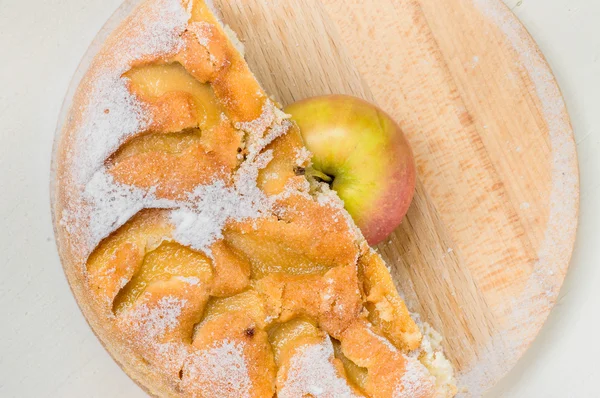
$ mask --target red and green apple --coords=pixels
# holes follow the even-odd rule
[[[299,126],[306,146],[313,154],[312,165],[316,177],[328,183],[344,202],[345,207],[361,230],[370,245],[374,245],[381,242],[398,226],[405,215],[412,200],[415,188],[415,164],[411,148],[397,123],[388,115],[376,106],[355,97],[339,95],[330,95],[306,99],[288,106],[285,110]]]

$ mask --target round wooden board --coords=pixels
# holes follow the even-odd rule
[[[234,29],[245,44],[247,61],[265,88],[284,105],[309,96],[331,93],[343,93],[362,97],[381,106],[398,121],[414,148],[419,174],[416,197],[403,224],[378,249],[388,263],[409,306],[444,335],[444,348],[456,367],[463,395],[479,397],[510,369],[534,339],[555,302],[569,264],[577,225],[579,188],[576,149],[564,102],[550,69],[530,35],[500,0],[213,0],[224,21]],[[126,0],[95,38],[73,78],[59,120],[63,120],[76,87],[103,41],[141,0]]]
[[[515,363],[535,337],[556,300],[570,260],[577,225],[579,188],[576,149],[570,124],[561,94],[547,63],[526,30],[500,0],[215,0],[215,5],[246,46],[246,59],[266,90],[285,105],[308,96],[330,93],[352,94],[377,103],[398,121],[414,148],[420,179],[415,200],[404,223],[387,242],[378,247],[393,271],[397,283],[410,306],[445,336],[445,349],[456,366],[466,396],[479,396],[496,383]]]

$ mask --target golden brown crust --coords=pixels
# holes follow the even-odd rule
[[[372,370],[363,391],[353,385],[349,389],[357,395],[392,396],[375,392],[381,383],[401,383],[398,378],[404,371],[403,355],[395,350],[417,348],[421,337],[379,257],[370,250],[337,199],[324,187],[313,187],[302,173],[309,164],[299,132],[267,97],[213,15],[202,1],[185,2],[186,9],[175,0],[147,0],[107,39],[78,88],[57,151],[57,185],[53,210],[59,251],[70,286],[88,322],[110,354],[130,376],[153,396],[273,396],[277,371],[268,328],[302,317],[309,317],[319,331],[319,341],[331,345],[328,335],[340,340],[343,353],[358,364]],[[252,217],[243,212],[227,220],[202,249],[180,237],[180,228],[202,219],[205,213],[195,213],[195,188],[217,184],[220,194],[260,192],[248,206],[258,206],[257,201],[269,204]],[[223,356],[243,370],[236,385],[207,371],[206,363]],[[129,54],[137,40],[155,40],[149,51]],[[330,351],[335,375],[348,384],[342,364]],[[373,357],[353,346],[367,339],[378,354]],[[299,340],[287,346],[290,353],[302,351],[308,340]],[[184,208],[183,222],[174,222],[172,208]],[[387,336],[396,347],[380,342]],[[161,73],[168,73],[170,78],[158,79]],[[277,377],[279,385],[287,376]],[[171,19],[170,31],[164,26]]]
[[[349,327],[345,330],[341,340],[341,350],[344,355],[360,367],[367,370],[363,388],[367,395],[381,397],[407,397],[422,398],[433,397],[435,393],[432,377],[422,377],[427,373],[422,365],[418,364],[418,369],[422,374],[412,374],[411,377],[415,377],[412,383],[399,381],[405,374],[411,360],[394,348],[390,349],[388,342],[373,331],[371,326],[363,319],[358,319]]]
[[[397,292],[390,274],[380,256],[368,248],[359,259],[358,264],[360,277],[363,282],[363,287],[366,297],[366,307],[369,311],[368,319],[375,326],[395,345],[406,350],[414,350],[418,348],[421,340],[421,334],[416,324],[412,321],[406,305]]]

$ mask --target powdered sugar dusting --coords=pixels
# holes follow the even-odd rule
[[[133,320],[132,324],[142,332],[141,334],[153,340],[158,340],[167,332],[174,329],[178,324],[178,318],[181,314],[182,309],[188,300],[180,299],[170,296],[165,296],[160,299],[155,307],[149,308],[147,304],[143,304],[139,306],[130,314],[129,319]]]
[[[175,278],[192,286],[196,286],[199,285],[200,281],[200,279],[196,277],[192,277],[176,276]]]
[[[312,156],[312,153],[305,147],[301,147],[303,148],[296,149],[295,152],[295,156],[296,164],[297,166],[301,166],[307,163],[311,160]]]
[[[110,154],[115,151],[125,138],[145,129],[151,121],[144,111],[143,105],[128,91],[127,80],[111,73],[102,73],[96,80],[92,89],[91,104],[86,108],[83,125],[77,143],[79,158],[74,164],[74,174],[79,182],[86,182]]]
[[[511,329],[493,336],[486,346],[481,349],[480,361],[472,365],[470,370],[460,376],[460,382],[468,388],[470,396],[479,396],[511,368],[540,328],[556,300],[562,280],[568,266],[577,225],[578,191],[578,177],[575,145],[565,106],[560,91],[548,66],[524,28],[509,10],[500,3],[489,0],[473,0],[474,4],[503,32],[519,56],[521,62],[531,79],[541,104],[542,112],[547,125],[552,149],[552,184],[550,196],[550,211],[545,235],[531,276],[522,294],[511,303],[512,312],[507,319]]]
[[[265,130],[274,123],[275,119],[275,106],[271,100],[267,100],[263,106],[261,114],[257,119],[250,121],[244,122],[240,122],[236,123],[235,128],[244,131],[252,135],[261,137]]]
[[[212,31],[212,25],[206,22],[203,21],[199,22],[194,22],[189,25],[188,29],[194,33],[199,44],[200,44],[206,48],[208,48],[211,39],[213,34]]]
[[[185,369],[186,373],[182,382],[184,390],[190,390],[202,397],[238,397],[243,398],[250,397],[250,391],[252,386],[247,367],[243,354],[243,345],[225,340],[216,343],[208,349],[196,351],[187,358]]]
[[[189,354],[187,348],[180,342],[176,342],[162,341],[165,334],[177,328],[179,324],[179,318],[188,300],[178,298],[171,296],[164,296],[154,305],[149,305],[144,303],[135,307],[131,310],[127,312],[122,320],[133,339],[134,344],[142,349],[142,351],[158,357],[166,364],[166,368],[172,371],[180,368],[185,358]]]
[[[368,333],[373,337],[383,344],[388,348],[390,352],[394,353],[398,353],[398,350],[389,340],[378,334],[373,331],[371,326],[369,325],[367,329]]]
[[[257,187],[256,182],[259,170],[265,167],[272,159],[272,151],[268,150],[242,163],[235,175],[233,187],[227,186],[221,181],[217,181],[210,185],[199,186],[188,195],[188,200],[180,207],[171,212],[171,222],[176,226],[174,237],[178,242],[204,252],[210,256],[210,245],[223,237],[222,230],[227,221],[240,221],[250,218],[256,218],[267,213],[271,207],[271,203],[264,193]]]
[[[356,237],[363,237],[362,232],[358,227],[348,212],[344,208],[344,203],[334,190],[333,190],[325,183],[320,183],[318,186],[318,190],[315,194],[315,198],[318,204],[322,206],[328,206],[337,211],[337,215],[343,217],[344,220],[349,229],[353,231]]]
[[[278,397],[283,398],[291,398],[302,397],[308,395],[318,398],[338,398],[360,397],[350,387],[345,379],[341,377],[332,362],[334,357],[333,348],[331,342],[327,339],[322,344],[308,345],[299,347],[290,362],[286,380],[284,381],[283,388],[278,391]]]
[[[173,209],[169,217],[175,228],[174,237],[178,242],[210,255],[209,246],[222,237],[222,228],[229,219],[239,221],[249,218],[256,218],[268,211],[270,207],[268,199],[256,184],[259,169],[264,168],[272,158],[272,151],[266,151],[255,157],[254,161],[245,161],[234,176],[234,186],[230,187],[220,180],[208,185],[200,185],[187,195],[186,201],[177,201],[160,199],[155,196],[155,188],[145,190],[129,185],[117,183],[104,167],[93,175],[90,181],[86,185],[82,196],[85,203],[74,211],[64,210],[60,223],[69,228],[87,221],[89,234],[84,241],[89,252],[104,238],[121,226],[140,210],[147,208]]]
[[[415,358],[404,356],[405,360],[405,371],[398,384],[394,387],[393,398],[411,398],[425,396],[431,396],[431,394],[434,390],[434,378],[428,372],[424,365],[422,364]]]
[[[199,186],[188,196],[189,203],[184,206],[171,211],[170,220],[176,227],[173,237],[180,243],[204,252],[210,255],[210,245],[223,237],[221,231],[228,220],[242,220],[246,218],[256,218],[267,209],[267,199],[258,188],[241,190],[236,187],[228,187],[221,181],[217,181],[211,185]]]
[[[117,183],[110,174],[103,169],[95,173],[85,188],[83,196],[91,205],[89,209],[89,236],[88,246],[91,251],[97,244],[111,232],[122,225],[140,210],[150,207],[157,208],[168,208],[177,206],[175,201],[160,200],[155,197],[153,189],[147,191],[131,186]]]
[[[155,197],[155,189],[144,190],[116,183],[104,167],[105,160],[128,138],[146,129],[152,122],[143,105],[128,91],[128,80],[121,75],[129,69],[134,61],[149,56],[154,58],[178,51],[184,45],[180,35],[188,25],[189,13],[178,0],[150,0],[132,15],[130,24],[136,32],[125,32],[115,39],[114,57],[97,67],[87,105],[82,107],[82,123],[76,137],[72,173],[83,191],[81,197],[71,202],[63,212],[61,222],[69,233],[78,230],[87,230],[89,236],[74,236],[89,253],[103,239],[143,208],[175,208],[171,214],[171,220],[176,226],[175,238],[181,243],[206,252],[210,244],[221,237],[221,230],[227,220],[257,217],[267,201],[256,185],[257,171],[270,161],[272,154],[260,152],[274,139],[286,133],[291,125],[286,116],[271,100],[266,100],[261,115],[256,120],[237,124],[246,133],[248,154],[235,177],[235,186],[231,189],[220,182],[198,187],[188,195],[187,200],[179,202],[160,200]],[[189,24],[201,44],[208,45],[212,34],[209,24],[201,22]],[[146,15],[144,6],[161,11]]]
[[[257,119],[246,122],[239,122],[235,124],[235,128],[247,133],[247,148],[248,152],[247,159],[251,160],[265,147],[276,138],[286,133],[292,125],[287,119],[291,116],[281,111],[271,100],[267,99],[263,106],[261,114]]]
[[[265,167],[272,158],[272,151],[263,151],[268,144],[288,131],[291,123],[285,119],[286,115],[277,109],[271,101],[267,101],[262,114],[257,121],[243,125],[249,135],[248,155],[234,176],[234,187],[228,187],[221,181],[216,181],[212,184],[199,186],[189,193],[184,201],[173,201],[156,198],[154,188],[145,190],[115,182],[103,165],[89,177],[82,194],[82,199],[79,205],[71,205],[68,210],[63,211],[61,222],[69,231],[87,229],[89,236],[75,237],[82,241],[89,252],[104,238],[118,228],[139,211],[146,208],[173,208],[169,218],[175,227],[174,237],[178,242],[204,252],[210,256],[209,246],[222,237],[222,228],[228,220],[239,220],[258,217],[269,209],[269,203],[263,192],[257,187],[256,182],[259,170]],[[105,141],[93,143],[98,149],[84,152],[83,156],[89,158],[100,158],[108,155],[126,134],[112,134],[110,123],[100,123],[94,128],[108,130],[108,140],[120,136],[112,142]],[[126,107],[120,110],[123,114],[136,120],[138,112]],[[89,134],[89,130],[81,133],[83,137],[96,137],[102,134]],[[140,126],[140,124],[131,122],[130,126]],[[85,222],[89,223],[87,228],[81,228]],[[126,129],[133,133],[134,127]],[[102,114],[111,115],[110,111]]]
[[[183,44],[179,36],[186,27],[189,16],[179,0],[150,0],[148,6],[161,11],[150,15],[138,9],[132,16],[137,31],[135,35],[125,31],[116,38],[117,46],[114,51],[115,55],[111,61],[101,66],[94,78],[88,103],[83,107],[82,124],[77,136],[76,149],[77,157],[73,164],[73,172],[79,183],[86,183],[102,165],[107,157],[127,138],[147,128],[151,121],[142,104],[129,92],[127,79],[120,76],[131,67],[132,62],[147,56],[159,56],[174,52]]]
[[[71,203],[68,208],[63,209],[60,222],[65,228],[69,234],[73,234],[77,231],[86,230],[85,234],[78,234],[72,237],[80,242],[87,252],[87,256],[98,245],[100,241],[125,223],[134,215],[141,210],[148,207],[161,208],[175,207],[176,203],[172,201],[155,199],[154,190],[142,190],[133,186],[118,183],[114,181],[113,177],[103,168],[94,174],[86,185],[80,199]]]

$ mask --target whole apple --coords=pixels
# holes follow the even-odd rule
[[[416,173],[413,155],[409,144],[396,122],[379,108],[359,98],[341,95],[329,95],[306,99],[288,106],[285,110],[299,126],[306,146],[313,154],[312,162],[315,176],[328,183],[337,193],[370,245],[375,245],[384,240],[400,223],[407,211],[414,195]]]

